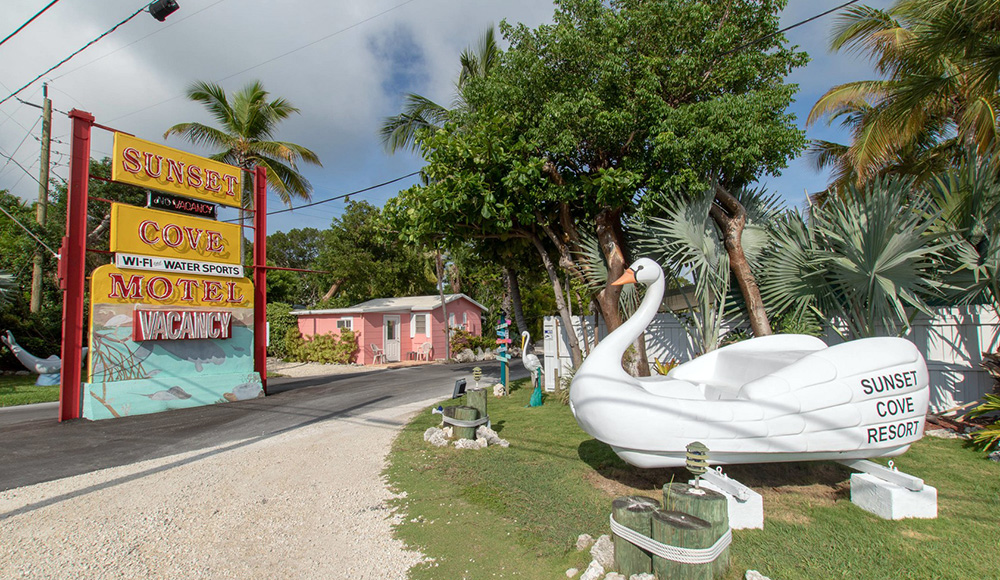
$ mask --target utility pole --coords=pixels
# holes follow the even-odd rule
[[[44,231],[47,212],[50,157],[51,123],[51,102],[47,95],[47,82],[43,87],[43,98],[42,125],[39,188],[39,197],[36,206],[36,221],[40,228],[40,234]],[[37,246],[34,253],[30,305],[30,313],[39,313],[41,306],[44,254],[42,246]]]

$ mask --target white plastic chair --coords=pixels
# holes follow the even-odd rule
[[[429,361],[431,352],[433,347],[431,342],[425,342],[421,344],[421,345],[419,350],[417,354],[417,360],[424,360]]]
[[[370,346],[372,350],[373,354],[373,364],[386,363],[387,361],[386,355],[384,350],[376,345],[373,342]]]

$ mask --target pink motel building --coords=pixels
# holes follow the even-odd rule
[[[305,337],[327,334],[338,335],[344,327],[355,332],[359,348],[357,362],[364,365],[405,360],[443,360],[446,356],[443,307],[439,295],[374,299],[346,308],[318,310],[296,310],[291,313],[297,317],[299,331]],[[486,308],[463,293],[444,295],[449,328],[462,328],[477,336],[482,332],[481,314]]]

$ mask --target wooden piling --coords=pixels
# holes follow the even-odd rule
[[[475,388],[466,391],[466,404],[471,407],[475,408],[479,413],[478,418],[488,417],[487,406],[488,397],[486,389],[482,388]]]
[[[625,496],[614,499],[612,503],[613,518],[621,525],[638,532],[647,537],[651,537],[651,516],[660,506],[660,502],[654,499],[642,496]],[[621,538],[614,536],[614,557],[617,570],[627,578],[633,575],[652,572],[652,555],[648,552]]]
[[[473,421],[479,418],[479,411],[473,407],[469,406],[456,406],[454,418],[463,421]],[[476,427],[464,427],[454,426],[454,431],[455,439],[476,439]]]
[[[679,511],[655,511],[651,517],[651,536],[654,540],[670,546],[696,549],[709,547],[715,542],[712,525],[707,521]],[[652,569],[657,578],[675,580],[714,580],[714,566],[712,562],[701,564],[690,564],[678,562],[657,556],[652,557]]]
[[[698,488],[685,483],[669,483],[664,486],[664,504],[669,509],[686,513],[709,522],[712,527],[713,536],[710,546],[730,528],[728,516],[728,503],[726,498],[723,494],[704,488]],[[729,551],[728,547],[719,555],[714,564],[713,568],[715,576],[722,576],[729,563]]]

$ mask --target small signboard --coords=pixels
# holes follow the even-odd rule
[[[112,180],[233,207],[241,207],[241,198],[243,187],[243,171],[234,166],[147,141],[122,133],[115,133],[113,151]]]
[[[157,192],[150,192],[148,206],[157,209],[189,214],[209,219],[216,219],[218,206],[213,203],[199,201]]]
[[[110,251],[173,258],[191,259],[228,264],[240,264],[240,225],[231,224],[122,204],[112,204]]]
[[[188,260],[177,258],[169,258],[122,253],[117,253],[115,257],[115,264],[118,268],[129,269],[205,275],[210,276],[244,278],[242,265],[225,264]]]

